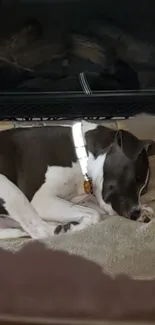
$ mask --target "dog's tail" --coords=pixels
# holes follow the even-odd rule
[[[0,174],[0,202],[7,212],[9,217],[18,222],[23,229],[30,237],[34,239],[39,239],[48,237],[54,234],[54,230],[44,221],[41,219],[24,194],[20,190],[17,186],[12,183],[6,176]],[[20,237],[21,233],[21,230],[13,229],[9,229],[9,237],[13,235],[13,237]],[[4,231],[7,235],[7,230],[2,229],[2,236],[4,239]],[[0,235],[1,238],[1,232]]]

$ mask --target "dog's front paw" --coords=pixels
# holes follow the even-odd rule
[[[140,222],[148,223],[149,222],[153,219],[155,218],[155,216],[154,212],[152,208],[144,205],[143,207],[142,205],[141,214],[138,220]]]
[[[66,233],[72,231],[72,228],[77,226],[78,225],[80,224],[77,222],[69,222],[65,224],[61,224],[56,227],[54,233],[57,235],[64,233]]]

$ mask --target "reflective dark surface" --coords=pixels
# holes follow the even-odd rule
[[[127,1],[82,1],[6,1],[1,1],[0,20],[0,90],[3,91],[79,91],[82,93],[90,94],[94,91],[111,90],[133,90],[155,88],[155,24],[154,20],[155,6],[152,2]]]

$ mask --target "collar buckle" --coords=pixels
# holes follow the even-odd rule
[[[91,179],[86,175],[85,175],[84,179],[84,183],[83,186],[84,184],[84,189],[87,195],[88,194],[93,194],[93,190],[92,183]]]

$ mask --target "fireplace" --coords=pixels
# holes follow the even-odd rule
[[[0,4],[1,8],[0,13],[0,94],[1,98],[0,113],[0,119],[9,119],[16,116],[27,119],[37,117],[57,118],[62,117],[72,118],[89,116],[94,118],[120,116],[127,117],[143,111],[154,113],[155,79],[155,41],[154,32],[155,28],[154,11],[148,1],[143,4],[139,1],[133,2],[120,0],[116,2],[111,0],[84,1],[61,1],[23,1],[17,0],[13,1],[1,0]]]

